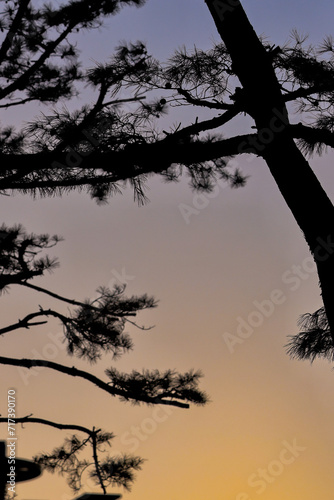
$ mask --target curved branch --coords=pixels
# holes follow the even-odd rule
[[[66,317],[59,313],[50,309],[46,310],[40,310],[39,312],[31,313],[23,318],[22,320],[18,320],[18,322],[8,326],[0,329],[0,336],[4,334],[18,329],[23,328],[29,329],[30,327],[45,324],[48,322],[46,321],[42,321],[30,323],[31,320],[37,317],[42,316],[53,316],[59,318],[64,324],[67,320]]]
[[[126,390],[117,389],[88,372],[72,367],[68,367],[51,361],[30,359],[21,359],[11,358],[0,356],[0,362],[1,364],[24,367],[29,369],[35,366],[40,366],[49,368],[62,373],[87,380],[103,390],[113,396],[118,396],[127,400],[140,401],[149,404],[160,404],[174,406],[182,408],[189,408],[189,404],[174,400],[168,399],[163,399],[160,397],[139,396]]]
[[[94,304],[80,302],[73,299],[69,299],[65,297],[59,295],[53,292],[43,288],[36,285],[31,284],[27,282],[19,282],[18,284],[29,288],[39,292],[44,293],[58,300],[63,301],[72,305],[80,307],[88,308],[97,312],[100,312],[100,308],[93,305]],[[134,317],[138,314],[135,312],[128,311],[130,312],[124,312],[114,313],[109,315],[115,319],[123,318],[127,321],[135,326],[140,329],[147,330],[151,329],[153,327],[145,328],[139,327],[139,326],[127,319],[127,317]],[[43,311],[47,316],[47,312],[50,314],[60,318],[61,320],[65,317],[51,310]],[[1,336],[1,329],[0,334]]]
[[[33,418],[31,414],[24,417],[15,417],[15,423],[22,423],[20,424],[29,423],[36,423],[49,426],[56,428],[60,430],[74,430],[88,434],[91,437],[100,431],[100,429],[98,430],[93,429],[93,430],[86,428],[86,427],[74,424],[62,424],[48,420],[40,418],[34,417]],[[6,417],[0,417],[0,423],[8,423],[8,418]]]
[[[78,301],[61,296],[55,293],[43,288],[33,284],[26,282],[21,282],[20,285],[24,286],[39,292],[44,293],[56,299],[70,304],[75,306],[84,307],[89,307],[94,310],[98,311],[99,309],[93,306],[88,304],[88,305]]]

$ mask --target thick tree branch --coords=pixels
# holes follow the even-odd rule
[[[303,139],[312,143],[319,143],[334,148],[334,133],[326,129],[320,128],[315,128],[308,126],[302,125],[304,124],[298,123],[300,124],[290,125],[293,137],[297,139]]]
[[[67,179],[29,180],[11,182],[10,178],[4,178],[0,180],[0,189],[10,189],[14,190],[48,188],[53,189],[60,187],[89,185],[94,186],[102,182],[113,183],[130,179],[143,174],[161,173],[174,163],[189,165],[193,163],[208,161],[223,157],[228,157],[244,153],[253,153],[261,156],[264,148],[261,138],[256,134],[246,134],[212,142],[198,141],[182,144],[181,138],[216,128],[226,123],[239,113],[237,106],[218,117],[191,125],[180,130],[155,143],[129,146],[122,151],[111,151],[105,154],[94,150],[88,157],[82,157],[80,168],[85,171],[85,175]],[[46,168],[55,161],[53,154],[46,154],[0,155],[0,160],[4,169],[10,168],[15,160],[18,171],[24,177],[27,163],[33,166],[35,172]],[[291,133],[292,137],[297,138],[316,140],[332,147],[334,146],[334,137],[332,133],[323,129],[317,129],[299,124],[287,126]],[[64,153],[56,156],[59,165],[66,167],[68,154]],[[104,173],[94,175],[96,167]],[[156,158],[161,158],[160,162],[156,162]],[[93,175],[87,174],[90,169]]]
[[[270,54],[262,44],[249,21],[240,1],[233,1],[233,6],[229,0],[205,0],[212,15],[219,33],[231,57],[233,68],[243,87],[241,96],[246,110],[254,119],[258,132],[270,130],[277,111],[286,118],[285,126],[275,129],[262,154],[281,193],[303,233],[317,265],[324,304],[334,343],[334,317],[333,300],[334,256],[331,250],[325,258],[318,256],[319,241],[331,241],[334,236],[334,207],[310,166],[294,142],[289,123],[288,115],[280,85],[277,79]]]
[[[323,93],[330,92],[334,92],[334,83],[331,85],[326,84],[322,86],[321,85],[317,85],[306,87],[301,87],[293,91],[287,91],[283,96],[284,101],[287,102],[295,101],[297,99],[310,97],[312,95],[319,95]]]
[[[228,139],[213,141],[196,141],[182,144],[181,137],[198,132],[202,129],[209,130],[213,124],[211,119],[204,126],[195,124],[190,126],[178,132],[180,141],[173,140],[173,134],[162,140],[151,144],[131,145],[120,151],[112,151],[105,153],[93,151],[88,155],[80,158],[80,169],[76,168],[76,174],[68,178],[60,176],[60,178],[54,179],[37,180],[35,175],[33,179],[23,179],[27,172],[27,164],[32,165],[35,173],[47,168],[52,174],[52,168],[63,168],[66,174],[72,169],[67,166],[70,153],[64,153],[56,157],[49,153],[13,155],[0,155],[0,161],[1,169],[6,170],[10,169],[15,161],[18,179],[13,180],[9,177],[3,177],[0,181],[0,190],[30,190],[47,188],[54,189],[58,187],[72,187],[86,185],[94,186],[103,183],[113,183],[130,179],[139,175],[164,172],[171,164],[176,163],[187,165],[194,163],[207,161],[226,156],[231,156],[245,151],[238,149],[244,147],[248,143],[250,138],[257,135],[249,134],[238,136]],[[235,114],[229,111],[215,119],[222,123]],[[80,177],[80,170],[84,172]]]
[[[30,270],[26,272],[19,272],[15,274],[4,274],[0,275],[0,290],[7,286],[11,284],[22,284],[22,282],[28,279],[31,279],[36,276],[42,276],[44,271],[45,270]]]

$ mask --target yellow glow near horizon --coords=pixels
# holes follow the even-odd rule
[[[287,336],[297,332],[297,320],[300,314],[317,309],[321,305],[316,275],[310,263],[306,243],[261,160],[241,158],[240,166],[250,178],[246,187],[237,191],[221,187],[214,196],[195,197],[184,178],[179,184],[167,185],[156,179],[149,180],[149,204],[139,208],[133,202],[130,190],[99,207],[84,194],[73,193],[60,199],[33,199],[21,196],[0,199],[6,225],[21,222],[29,232],[59,234],[66,239],[49,253],[59,256],[61,266],[55,273],[37,282],[65,296],[81,299],[92,296],[99,285],[111,285],[121,277],[126,280],[128,295],[148,292],[159,300],[158,309],[138,315],[138,324],[155,325],[148,333],[129,328],[135,344],[135,350],[114,363],[122,372],[145,368],[174,369],[183,372],[191,368],[203,370],[201,386],[211,397],[208,405],[187,410],[129,405],[110,397],[86,381],[73,379],[47,369],[27,371],[0,365],[1,411],[4,415],[8,387],[16,387],[18,416],[32,415],[58,422],[100,427],[116,434],[110,453],[132,453],[147,459],[129,494],[117,487],[109,492],[121,492],[123,499],[146,500],[312,500],[316,497],[331,500],[333,488],[333,441],[332,424],[334,415],[332,367],[327,362],[303,363],[289,359],[286,353]],[[167,39],[171,47],[187,42],[209,44],[216,35],[204,2],[195,3],[157,0],[132,13],[122,13],[113,40],[138,37],[152,29],[157,51],[167,51]],[[104,369],[115,362],[107,358],[92,366],[68,357],[59,340],[60,325],[53,321],[45,327],[20,331],[0,337],[3,356],[48,358],[60,363],[82,367],[104,378]],[[279,3],[268,1],[264,7],[254,0],[246,0],[245,6],[257,28],[264,23],[263,31],[278,33],[285,39],[288,35],[280,21],[291,28],[297,24],[300,13],[306,30],[313,22],[302,10],[321,16],[321,11],[300,1]],[[63,478],[45,472],[39,479],[16,485],[20,499],[68,500],[94,488],[85,474],[83,492],[73,496]],[[60,445],[68,433],[33,424],[18,427],[18,457],[25,458]],[[48,308],[49,298],[12,287],[9,294],[2,297],[2,324],[6,325],[41,305]],[[316,172],[333,198],[333,155],[314,161]],[[333,18],[333,5],[324,1],[322,19],[325,33]],[[88,48],[94,53],[108,49],[96,33],[96,45]],[[195,209],[186,220],[182,211],[184,204]],[[322,31],[314,26],[313,38]],[[240,337],[240,327],[247,333]],[[177,26],[173,35],[173,18]]]

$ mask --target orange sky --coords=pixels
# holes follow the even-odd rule
[[[159,299],[159,308],[139,315],[139,324],[156,325],[148,333],[129,328],[136,348],[116,363],[118,370],[150,368],[201,369],[204,374],[201,385],[210,395],[211,402],[205,407],[188,409],[136,407],[114,400],[85,381],[69,380],[63,375],[44,369],[29,376],[16,368],[0,367],[1,408],[5,407],[8,387],[16,388],[18,415],[30,414],[60,422],[102,427],[117,434],[112,447],[115,452],[134,453],[148,459],[129,494],[116,487],[126,500],[199,500],[204,498],[221,500],[297,500],[332,499],[333,481],[333,373],[330,364],[318,361],[313,364],[291,361],[285,353],[286,336],[297,332],[296,322],[300,314],[313,311],[321,305],[316,276],[302,236],[262,161],[245,157],[236,161],[250,178],[246,187],[238,190],[220,187],[210,196],[198,197],[190,190],[186,179],[177,184],[163,184],[157,178],[148,182],[150,203],[141,208],[135,205],[130,190],[99,207],[84,194],[71,194],[60,199],[33,200],[22,196],[0,198],[0,204],[6,224],[22,223],[28,231],[56,233],[66,238],[51,253],[59,256],[61,268],[38,283],[66,296],[81,299],[91,296],[99,285],[111,285],[121,276],[126,277],[128,294],[148,292]],[[207,48],[217,36],[204,2],[185,1],[179,13],[177,1],[152,0],[141,10],[129,9],[113,20],[112,47],[119,40],[145,38],[158,53],[166,55],[183,43]],[[272,41],[279,43],[288,38],[290,28],[297,27],[320,42],[322,34],[328,34],[334,11],[330,2],[312,2],[312,9],[303,2],[267,2],[265,8],[256,0],[247,0],[244,5],[259,33],[273,34]],[[68,357],[51,335],[60,332],[60,325],[50,323],[46,328],[12,333],[0,339],[3,355],[19,357],[40,357],[52,352],[53,361],[86,368],[103,377],[103,370],[112,364],[107,358],[93,368]],[[66,433],[31,424],[18,429],[18,456],[26,458],[61,444]],[[67,500],[73,497],[64,479],[44,473],[40,479],[18,485],[19,499]],[[14,287],[1,300],[3,326],[22,317],[40,304],[47,307],[48,299]],[[331,155],[312,160],[316,172],[332,198],[334,193]],[[88,48],[96,59],[101,58],[99,36],[106,41],[109,32],[104,30]],[[189,218],[184,217],[184,206],[193,209]],[[86,480],[83,492],[92,490],[90,482]],[[311,23],[317,16],[317,26]]]

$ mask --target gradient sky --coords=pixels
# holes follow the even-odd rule
[[[120,275],[126,276],[128,294],[148,292],[159,300],[158,308],[138,316],[138,324],[155,325],[149,332],[127,329],[133,335],[135,349],[116,363],[119,370],[150,368],[185,370],[192,368],[203,370],[201,386],[210,396],[211,402],[205,407],[188,409],[136,407],[114,400],[85,381],[79,381],[45,369],[27,376],[16,368],[0,367],[1,408],[5,408],[8,387],[17,389],[18,416],[30,414],[60,422],[101,427],[116,434],[113,446],[115,452],[134,453],[148,459],[129,494],[116,487],[125,500],[256,500],[297,500],[332,499],[333,484],[334,440],[332,426],[334,414],[332,366],[326,362],[304,363],[290,360],[285,351],[287,336],[297,332],[296,324],[300,314],[313,311],[321,306],[317,278],[302,235],[280,195],[264,163],[258,159],[245,157],[235,160],[249,177],[246,187],[235,191],[221,185],[212,196],[199,197],[189,189],[187,178],[176,184],[164,184],[156,177],[148,183],[149,203],[143,207],[136,206],[130,188],[103,206],[98,206],[84,194],[73,193],[60,199],[32,199],[27,196],[1,197],[0,204],[6,224],[22,223],[29,232],[59,234],[66,239],[49,253],[59,257],[61,266],[54,274],[35,282],[66,296],[81,299],[91,296],[100,284],[112,286]],[[218,35],[204,1],[150,0],[142,9],[128,8],[109,21],[106,28],[82,38],[82,55],[90,66],[94,60],[105,60],[120,40],[145,40],[154,56],[165,58],[182,45],[209,48]],[[288,40],[292,27],[310,35],[310,41],[321,42],[323,35],[333,33],[334,3],[327,1],[277,1],[245,0],[243,4],[258,34],[267,35],[273,43],[281,44]],[[50,323],[46,328],[17,332],[0,338],[3,355],[40,358],[52,352],[54,362],[88,368],[84,362],[68,359],[63,349],[54,345],[49,334],[60,332],[58,323]],[[49,451],[63,441],[66,433],[31,424],[19,429],[18,456],[28,458],[41,451]],[[44,473],[40,479],[18,485],[19,499],[67,500],[72,497],[64,479]],[[50,300],[12,286],[10,293],[1,298],[2,325],[12,322],[39,306],[48,307]],[[331,199],[334,195],[332,154],[310,161]],[[227,334],[237,335],[241,324],[246,325],[249,337],[231,347],[226,343]],[[2,122],[19,123],[24,113],[17,110],[3,116]],[[102,377],[111,361],[105,360],[90,369]],[[45,109],[36,105],[26,109],[25,120]],[[258,311],[269,301],[275,301],[266,317]],[[182,214],[185,204],[196,211],[186,221]],[[87,481],[82,492],[91,491],[91,485]]]

